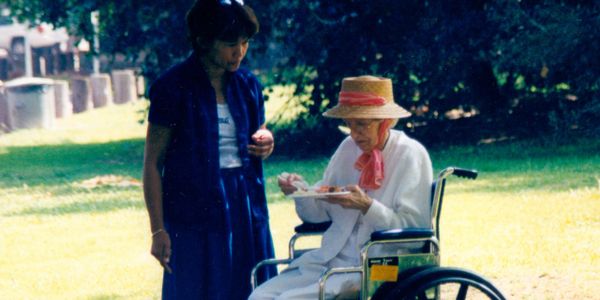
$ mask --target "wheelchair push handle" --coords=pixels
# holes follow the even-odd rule
[[[453,174],[459,177],[470,179],[476,179],[478,175],[478,173],[476,170],[472,170],[454,167],[454,171]]]
[[[478,175],[478,171],[456,167],[447,167],[439,173],[438,177],[438,181],[440,181],[450,176],[450,175],[454,175],[460,177],[470,179],[476,179]]]

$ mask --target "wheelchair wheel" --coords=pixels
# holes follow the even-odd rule
[[[433,267],[417,273],[406,280],[400,283],[390,292],[386,295],[385,299],[393,300],[416,299],[422,300],[437,299],[481,299],[506,300],[502,294],[491,282],[479,275],[470,271],[457,268],[439,267]]]

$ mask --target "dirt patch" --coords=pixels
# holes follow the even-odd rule
[[[97,176],[74,184],[76,187],[91,189],[99,187],[107,186],[114,187],[141,187],[141,182],[134,178],[115,175],[105,175],[101,176]]]

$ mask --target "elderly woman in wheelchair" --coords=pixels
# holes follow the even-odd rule
[[[319,279],[322,273],[331,268],[342,268],[360,265],[361,247],[369,240],[373,232],[388,229],[414,227],[429,228],[431,223],[430,196],[433,177],[430,158],[425,148],[419,143],[402,132],[392,129],[400,118],[407,117],[411,114],[393,101],[392,83],[390,79],[371,76],[348,77],[343,80],[338,104],[323,114],[327,117],[342,119],[350,131],[350,136],[343,141],[332,157],[320,182],[314,186],[334,187],[334,191],[345,191],[350,192],[310,198],[295,198],[296,212],[303,221],[314,223],[331,221],[329,228],[324,232],[321,247],[306,253],[291,262],[288,268],[278,276],[264,283],[254,290],[249,299],[317,299],[319,292]],[[330,276],[324,292],[328,295],[340,294],[342,288],[356,291],[360,289],[361,276],[358,272]],[[279,177],[279,185],[285,194],[294,193],[305,184],[301,176],[294,173]]]
[[[411,114],[393,102],[392,83],[389,79],[370,76],[362,76],[343,79],[338,105],[324,113],[325,117],[340,118],[350,130],[350,136],[343,141],[332,157],[320,182],[311,187],[297,174],[283,173],[278,180],[282,192],[294,198],[297,214],[305,224],[296,227],[296,233],[290,241],[289,258],[267,260],[260,263],[253,270],[252,284],[255,289],[248,299],[426,299],[505,299],[501,292],[486,279],[468,270],[439,266],[439,220],[446,177],[453,175],[475,179],[477,172],[451,167],[442,170],[434,182],[429,155],[423,146],[400,131],[392,129],[398,120]],[[264,266],[282,263],[290,265],[281,274],[256,287],[256,273]],[[322,234],[321,247],[307,251],[296,249],[295,242],[300,236]]]

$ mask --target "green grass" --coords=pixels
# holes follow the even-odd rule
[[[137,123],[145,104],[139,102],[94,110],[59,121],[55,128],[47,130],[23,130],[0,137],[0,299],[156,299],[160,297],[161,270],[149,253],[149,228],[140,185],[143,142],[145,127]],[[478,169],[481,177],[473,181],[452,178],[448,184],[442,219],[442,264],[473,269],[490,278],[512,299],[591,299],[597,297],[600,260],[600,159],[600,140],[580,140],[567,145],[552,145],[539,141],[502,143],[432,150],[431,154],[436,172],[448,164]],[[284,256],[288,239],[297,220],[291,202],[280,194],[276,187],[276,175],[284,171],[301,173],[310,183],[319,180],[328,158],[290,161],[280,156],[266,160],[267,191],[270,202],[271,226],[278,256]]]
[[[144,127],[136,122],[141,116],[138,111],[143,109],[144,102],[93,110],[60,121],[55,128],[47,130],[24,130],[0,136],[0,226],[4,229],[0,238],[0,289],[2,299],[144,299],[159,298],[160,271],[149,254],[148,228],[139,181],[141,168]],[[94,185],[89,183],[113,175],[116,180]]]

